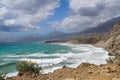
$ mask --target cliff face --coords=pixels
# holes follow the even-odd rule
[[[110,55],[120,55],[120,22],[117,22],[109,32],[104,33],[104,35],[101,39],[96,45],[100,46],[105,48],[109,51]]]
[[[102,34],[91,34],[80,36],[79,38],[70,40],[69,42],[83,44],[95,44],[97,46],[105,48],[108,52],[109,50],[109,54],[112,55],[117,55],[118,56],[119,55],[120,57],[120,22],[117,22],[112,28],[111,30],[106,32]]]

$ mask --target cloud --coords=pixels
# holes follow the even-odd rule
[[[47,18],[49,16],[54,14],[54,10],[58,7],[59,7],[59,0],[1,0],[0,3],[1,7],[0,5],[0,31],[22,31],[37,30],[41,27],[37,26],[36,27],[36,23],[39,21],[43,21],[42,20]]]
[[[0,8],[0,19],[4,19],[5,14],[8,12],[6,8],[5,7],[1,7],[3,8]]]
[[[87,18],[88,17],[83,17],[79,15],[76,14],[76,15],[71,16],[67,17],[61,22],[55,22],[51,23],[54,28],[59,29],[63,29],[68,30],[66,29],[71,30],[75,30],[76,28],[76,26],[80,25],[84,25],[80,28],[83,29],[84,29],[84,26],[90,24],[91,23],[91,19]]]
[[[81,31],[91,27],[95,27],[100,23],[110,19],[116,17],[120,16],[120,4],[119,6],[120,0],[90,0],[92,1],[88,0],[69,0],[69,6],[71,10],[70,11],[69,15],[62,20],[62,21],[54,23],[52,23],[53,27],[60,29],[73,30],[77,30]],[[60,27],[57,27],[58,26]]]
[[[105,5],[101,4],[98,4],[94,7],[82,7],[78,10],[80,15],[83,16],[87,16],[90,17],[88,16],[94,17],[95,16],[99,16],[101,11],[104,9],[105,9]]]

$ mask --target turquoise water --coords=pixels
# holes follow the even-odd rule
[[[63,53],[67,53],[70,49],[69,47],[57,45],[55,44],[49,44],[45,43],[47,44],[41,43],[18,43],[12,42],[9,42],[5,43],[0,43],[0,71],[9,72],[15,71],[15,63],[18,61],[22,61],[20,60],[27,58],[32,59],[36,58],[34,59],[39,58],[37,59],[48,58],[46,57],[38,56],[40,57],[34,56],[34,54],[40,55],[38,54],[40,53],[49,54],[53,54],[58,52],[62,54]],[[33,54],[33,57],[32,55]]]
[[[81,45],[66,43],[49,44],[47,43],[23,43],[12,42],[8,42],[4,43],[0,43],[0,71],[3,72],[11,73],[12,72],[16,72],[15,67],[16,62],[21,61],[34,61],[40,65],[38,66],[42,66],[43,68],[43,73],[50,72],[63,66],[64,65],[66,65],[72,67],[78,66],[81,62],[89,62],[97,64],[101,64],[105,63],[105,59],[109,56],[106,54],[108,54],[104,49],[95,47],[90,45]]]

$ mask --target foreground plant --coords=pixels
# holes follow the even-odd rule
[[[16,69],[20,72],[18,73],[22,73],[25,74],[23,73],[35,74],[39,74],[41,69],[43,68],[39,67],[37,63],[30,61],[21,61],[16,63]]]
[[[115,63],[115,58],[111,57],[110,56],[107,60],[106,58],[106,62],[109,64],[111,64]]]
[[[0,73],[0,80],[6,80],[4,79],[6,75],[5,73],[4,73]]]
[[[120,63],[120,56],[113,56],[115,57],[112,56],[107,59],[106,60],[107,63],[110,64],[116,63]]]

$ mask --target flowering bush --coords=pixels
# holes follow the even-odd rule
[[[39,73],[42,68],[38,66],[38,64],[34,62],[30,61],[21,61],[16,63],[16,68],[19,72],[20,73],[27,73],[34,74],[32,73],[36,74],[40,74]]]
[[[116,58],[110,57],[107,59],[106,58],[106,62],[109,64],[115,63],[116,62]]]
[[[6,80],[4,78],[6,74],[2,73],[0,73],[0,80]]]

